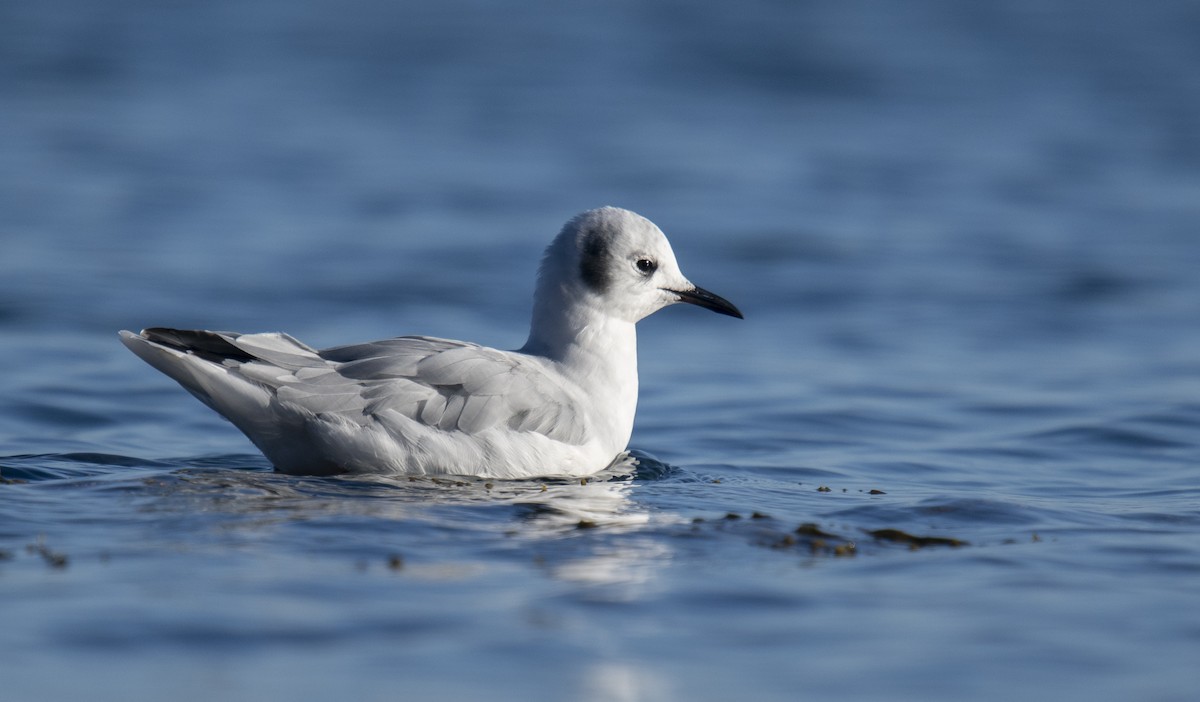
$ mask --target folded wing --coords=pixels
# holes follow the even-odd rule
[[[175,330],[146,330],[150,340],[190,351],[212,362],[221,363],[232,372],[272,389],[279,401],[300,407],[317,415],[336,415],[362,425],[375,421],[392,430],[401,432],[406,421],[441,430],[475,435],[496,427],[538,433],[554,440],[577,445],[588,441],[579,395],[557,374],[546,373],[546,360],[457,341],[426,337],[402,337],[317,351],[284,334],[239,334],[223,332],[182,332]],[[186,334],[207,336],[187,338]]]

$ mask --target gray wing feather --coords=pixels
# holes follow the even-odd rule
[[[562,380],[532,358],[466,343],[429,337],[404,337],[316,351],[283,334],[258,334],[227,337],[230,342],[259,360],[241,364],[239,373],[275,389],[279,399],[318,414],[337,414],[360,423],[387,417],[386,426],[395,427],[402,420],[391,412],[441,430],[474,434],[496,426],[539,433],[557,440],[576,444],[587,441],[584,421],[572,408],[578,405]]]
[[[447,406],[446,399],[441,393],[436,393],[427,398],[421,407],[419,415],[414,418],[429,426],[438,426],[445,411]]]
[[[457,420],[457,428],[469,434],[475,433],[488,427],[496,425],[504,418],[505,406],[501,399],[494,395],[471,395],[466,400]]]
[[[465,405],[466,396],[462,394],[453,394],[448,396],[445,408],[441,417],[438,422],[438,428],[446,431],[458,428],[458,421]]]
[[[277,395],[280,400],[303,407],[316,414],[362,414],[364,403],[361,393],[341,385],[340,392],[314,392],[307,387],[290,384],[282,384],[277,389]]]
[[[288,335],[281,333],[260,333],[258,334],[229,334],[224,337],[240,349],[257,358],[284,368],[295,368],[319,366],[322,360],[317,356],[317,351]]]
[[[439,351],[474,345],[463,342],[423,336],[406,336],[372,342],[328,348],[317,352],[322,359],[339,363],[348,363],[358,360],[373,358],[415,355],[420,358]]]

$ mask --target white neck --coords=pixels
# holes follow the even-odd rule
[[[598,300],[579,300],[573,305],[550,305],[540,298],[535,304],[530,336],[520,352],[544,357],[558,364],[563,373],[574,381],[592,401],[596,424],[608,428],[603,439],[612,443],[614,455],[626,448],[632,429],[638,394],[636,331],[635,324],[608,315],[599,309]]]

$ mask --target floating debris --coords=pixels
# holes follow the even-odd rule
[[[29,553],[33,553],[41,556],[50,567],[57,569],[65,568],[68,564],[69,560],[66,554],[55,552],[45,545],[43,538],[39,537],[36,543],[27,545],[26,549]]]
[[[20,479],[16,479],[4,478],[2,473],[2,469],[0,469],[0,484],[23,484],[27,482],[27,481]]]
[[[714,518],[695,517],[690,520],[689,530],[693,533],[714,532],[743,537],[751,544],[778,552],[795,554],[805,557],[851,558],[863,553],[862,540],[833,532],[813,522],[804,522],[791,529],[778,522],[777,518],[760,511],[754,511],[749,516],[733,512]],[[874,538],[874,543],[866,542],[866,554],[877,553],[887,542],[907,544],[911,550],[940,546],[953,548],[969,546],[968,542],[951,537],[914,535],[898,529],[885,528],[876,530],[858,529]]]
[[[878,540],[909,544],[910,548],[914,550],[930,546],[939,546],[958,547],[969,545],[968,542],[953,538],[932,536],[916,536],[897,529],[880,529],[867,532],[869,535]]]
[[[852,541],[847,540],[835,544],[823,539],[815,539],[808,543],[810,553],[815,556],[825,555],[827,556],[842,557],[853,556],[857,554],[857,549],[856,544]]]
[[[387,566],[391,571],[401,571],[404,567],[404,560],[402,556],[398,554],[393,554],[388,557]]]
[[[873,495],[882,495],[887,494],[887,493],[881,490],[876,489],[872,489],[868,491],[868,494]]]
[[[825,493],[832,492],[832,489],[826,486],[819,486],[817,489],[818,492],[823,492]]]
[[[814,523],[803,523],[796,528],[795,533],[805,536],[810,536],[816,538],[840,538],[835,535],[822,530]]]
[[[437,485],[442,486],[467,487],[469,483],[459,480],[455,480],[436,477],[431,477],[430,481]]]
[[[576,528],[581,529],[593,529],[598,528],[599,524],[593,520],[585,519],[581,519],[576,523]]]
[[[857,555],[857,546],[854,541],[823,530],[813,523],[803,523],[790,533],[759,529],[757,543],[775,550],[803,549],[813,556],[826,556],[843,557]],[[772,519],[764,515],[762,519]]]

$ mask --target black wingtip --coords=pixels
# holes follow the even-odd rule
[[[220,334],[203,330],[185,330],[157,327],[143,329],[141,333],[148,341],[181,351],[189,352],[207,360],[219,363],[228,360],[239,362],[253,361],[257,358],[233,344]]]

